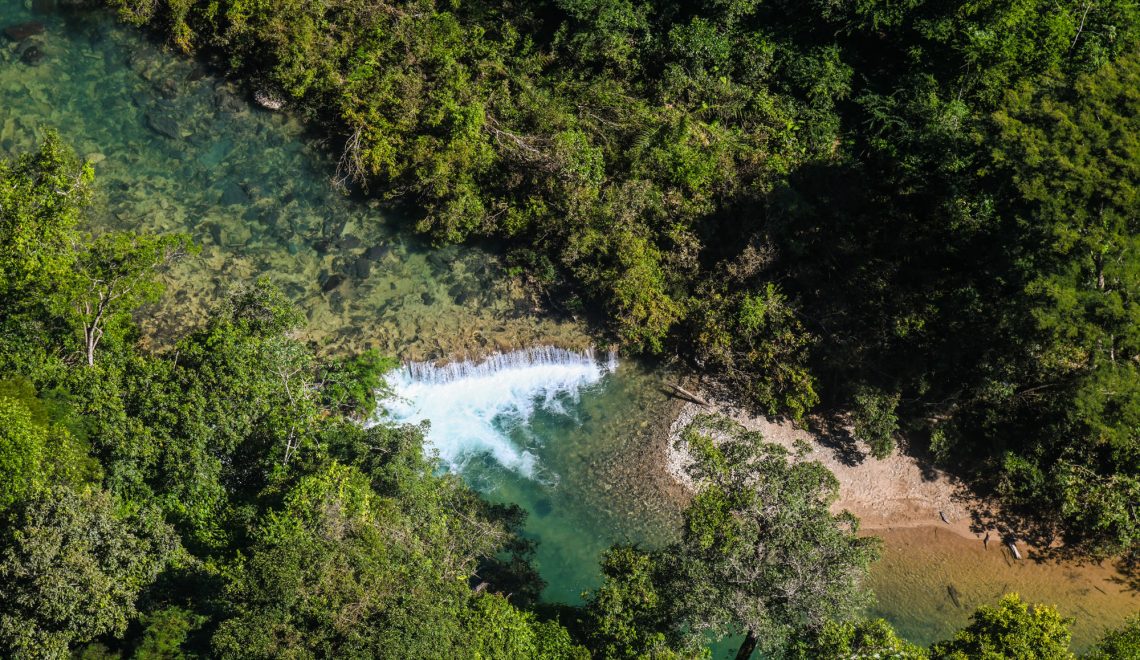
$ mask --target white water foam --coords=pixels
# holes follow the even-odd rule
[[[616,355],[611,352],[602,363],[591,350],[582,353],[544,346],[524,350],[495,354],[477,362],[463,361],[437,366],[431,363],[410,363],[387,378],[396,396],[383,404],[391,420],[402,423],[432,422],[426,439],[447,467],[454,471],[462,470],[466,462],[478,456],[489,455],[500,465],[530,478],[537,478],[537,457],[511,439],[511,430],[525,429],[537,409],[563,414],[562,399],[576,400],[583,389],[599,381],[617,366]]]

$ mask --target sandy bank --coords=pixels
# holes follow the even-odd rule
[[[685,451],[675,445],[680,433],[696,415],[717,411],[741,423],[747,429],[760,432],[766,441],[777,443],[794,451],[797,439],[811,447],[804,459],[818,461],[834,473],[840,483],[840,496],[833,508],[837,511],[845,509],[860,517],[863,530],[872,531],[936,526],[980,543],[985,533],[971,530],[971,512],[982,507],[964,484],[942,470],[921,464],[915,458],[896,452],[886,459],[878,460],[870,456],[868,448],[850,438],[849,429],[836,429],[829,435],[809,432],[786,421],[774,421],[762,416],[752,416],[701,391],[701,395],[714,405],[710,408],[687,402],[678,406],[664,444],[665,470],[688,493],[694,487],[684,469],[691,459]],[[999,534],[992,532],[990,542],[999,542]],[[942,522],[941,512],[950,523]]]

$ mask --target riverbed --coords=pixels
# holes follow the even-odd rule
[[[393,405],[389,416],[410,421],[433,416],[433,442],[445,463],[493,501],[517,503],[531,513],[524,532],[538,542],[535,563],[548,584],[544,597],[570,603],[598,582],[597,559],[603,549],[616,541],[656,545],[675,539],[683,498],[661,467],[662,434],[675,407],[663,391],[664,369],[600,350],[588,357],[589,336],[579,324],[550,315],[509,272],[494,251],[468,247],[434,248],[413,236],[404,221],[378,202],[348,196],[332,182],[335,164],[324,144],[287,113],[271,113],[253,106],[248,90],[211,74],[195,61],[169,54],[102,14],[33,15],[20,2],[0,2],[0,27],[36,19],[46,27],[32,45],[0,42],[0,152],[6,155],[33,148],[45,127],[54,128],[95,167],[98,182],[91,217],[96,231],[186,232],[204,248],[200,257],[181,263],[168,275],[165,301],[146,313],[148,336],[157,341],[195,326],[231,284],[267,275],[308,315],[307,337],[320,351],[343,352],[374,348],[412,364],[432,365],[403,372],[404,408]],[[886,617],[912,640],[926,644],[965,622],[971,609],[1008,591],[1055,605],[1078,620],[1072,631],[1079,647],[1140,606],[1108,567],[1005,562],[999,552],[933,527],[875,531],[885,539],[885,557],[873,568],[872,585],[880,599],[872,614]],[[548,360],[520,357],[495,369],[472,369],[449,379],[429,371],[443,361],[479,365],[482,358],[546,346],[573,351]],[[949,583],[962,595],[960,608],[946,596]]]

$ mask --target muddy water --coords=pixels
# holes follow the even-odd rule
[[[542,316],[492,253],[466,247],[433,250],[417,241],[379,205],[346,199],[329,181],[335,166],[295,119],[251,108],[245,90],[204,74],[192,62],[165,54],[104,16],[33,15],[19,2],[0,0],[0,27],[29,20],[43,21],[47,32],[22,45],[0,40],[0,154],[32,148],[45,127],[54,127],[95,166],[98,180],[93,218],[98,230],[185,231],[204,247],[202,256],[173,270],[166,302],[148,315],[159,335],[199,322],[208,307],[230,284],[266,274],[281,286],[309,316],[308,337],[332,352],[372,347],[408,360],[468,355],[533,345],[585,346],[587,340],[578,327]],[[597,555],[613,542],[663,543],[676,536],[677,501],[660,468],[660,428],[670,412],[658,372],[624,361],[615,371],[571,390],[534,390],[535,401],[486,418],[488,425],[520,452],[533,456],[531,473],[505,467],[486,453],[465,454],[457,469],[492,500],[519,503],[531,513],[525,532],[540,542],[536,563],[549,584],[546,597],[569,603],[598,581]],[[915,641],[929,642],[965,622],[969,610],[1009,590],[1056,605],[1078,620],[1072,629],[1079,646],[1140,607],[1135,595],[1121,590],[1108,569],[1005,562],[999,551],[934,529],[885,532],[886,556],[874,569],[873,586],[880,597],[876,611]],[[35,66],[20,61],[33,46],[40,51]],[[961,608],[949,602],[948,585],[958,589]]]
[[[884,557],[873,567],[871,585],[880,601],[873,614],[889,619],[904,637],[923,644],[950,636],[955,629],[968,623],[969,614],[980,604],[992,604],[1005,593],[1018,592],[1024,600],[1055,605],[1061,613],[1076,619],[1071,627],[1074,648],[1085,649],[1107,628],[1119,626],[1127,617],[1140,611],[1140,594],[1128,588],[1110,564],[1100,565],[1033,561],[1033,554],[1021,548],[1026,559],[1017,562],[999,542],[991,541],[987,549],[980,540],[969,539],[935,526],[873,532],[884,539]],[[954,603],[949,591],[954,586],[959,603]]]

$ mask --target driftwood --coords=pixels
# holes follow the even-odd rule
[[[1014,541],[1013,540],[1006,542],[1011,551],[1015,559],[1020,560],[1022,559],[1021,553],[1019,551]]]
[[[666,383],[672,390],[671,394],[706,407],[712,407],[711,403],[699,396],[674,383]]]

